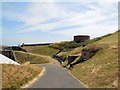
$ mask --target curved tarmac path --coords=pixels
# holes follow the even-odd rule
[[[61,67],[56,65],[46,64],[42,64],[42,66],[46,68],[45,73],[44,71],[44,75],[43,75],[36,80],[33,84],[28,87],[29,88],[87,88],[82,84],[69,73],[68,72],[67,70]]]

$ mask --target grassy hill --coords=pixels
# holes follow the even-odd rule
[[[15,51],[15,53],[17,60],[18,63],[23,64],[27,63],[34,64],[42,64],[46,63],[55,64],[56,61],[49,56],[46,56],[32,53],[25,52],[19,51]]]
[[[53,63],[53,59],[50,57],[53,55],[57,52],[58,52],[58,49],[56,49],[52,48],[47,45],[42,46],[44,45],[40,45],[38,46],[27,46],[21,47],[24,49],[28,51],[29,52],[15,51],[14,50],[17,60],[17,62],[21,64],[28,62],[30,62],[32,64],[36,64],[49,63]]]
[[[18,51],[15,51],[16,59],[17,57],[17,62],[21,64],[28,62],[30,62],[32,64],[36,64],[49,63],[49,61],[47,57],[40,55],[30,53]]]
[[[17,66],[19,65],[9,65],[3,64],[2,67],[2,88],[4,89],[8,88],[8,89],[12,88],[16,89],[19,88],[31,80],[38,75],[42,71],[42,67],[35,66],[35,64],[39,64],[48,63],[55,64],[54,60],[50,57],[57,52],[58,52],[58,49],[53,49],[55,48],[48,47],[48,45],[44,45],[46,46],[24,46],[23,48],[27,50],[29,52],[18,51],[14,51],[16,56],[17,62],[21,64],[22,65]]]
[[[96,45],[101,47],[103,49],[101,49],[91,58],[85,62],[77,64],[70,72],[76,77],[80,80],[87,85],[92,88],[110,88],[117,87],[118,77],[118,34],[120,34],[120,32],[116,32],[112,34],[108,34],[104,36],[90,40],[91,41],[82,42],[84,43],[79,44],[79,48],[78,46],[75,48],[69,48],[66,50],[61,50],[63,51],[59,53],[56,55],[62,59],[66,58],[64,62],[64,64],[65,66],[68,60],[68,58],[67,60],[68,55],[74,54],[81,55],[82,45],[86,44],[85,48],[86,48],[90,45],[92,46],[96,46]]]
[[[87,61],[83,63],[76,65],[71,72],[72,74],[83,82],[90,87],[101,87],[105,88],[112,87],[117,87],[118,77],[118,33],[119,32],[115,33],[109,36],[110,37],[105,37],[98,41],[93,44],[107,44],[108,47],[102,46],[103,49],[97,52],[97,54]]]
[[[89,87],[94,88],[112,88],[117,87],[118,77],[118,34],[120,34],[120,30],[119,32],[117,32],[100,37],[80,43],[76,43],[72,41],[70,42],[66,42],[56,43],[45,46],[28,46],[22,47],[25,49],[29,51],[29,56],[28,55],[27,53],[16,52],[16,56],[18,57],[18,62],[23,63],[27,61],[28,61],[31,63],[44,63],[49,62],[48,59],[48,58],[42,56],[49,56],[49,57],[53,55],[60,50],[62,51],[56,55],[61,58],[63,60],[65,60],[63,64],[64,65],[66,65],[68,61],[68,55],[73,55],[73,54],[81,56],[82,48],[83,50],[83,45],[85,46],[84,48],[94,48],[99,47],[103,48],[99,50],[93,57],[86,61],[82,63],[80,63],[74,66],[74,67],[70,72],[77,78]],[[74,62],[78,61],[80,58],[79,56]],[[28,57],[32,58],[30,59],[28,59]],[[35,55],[34,54],[37,54],[37,56]],[[31,54],[32,52],[33,54]]]
[[[43,45],[45,46],[25,46],[22,48],[28,50],[28,52],[41,55],[50,56],[51,56],[57,52],[58,52],[58,49],[51,48],[47,45]]]
[[[41,70],[42,72],[42,67],[38,67],[34,65],[13,65],[3,64],[2,67],[2,88],[6,90],[10,90],[8,89],[14,90],[21,87],[22,86],[27,83],[29,83],[27,82],[33,79],[33,78],[39,74],[40,74]]]
[[[59,50],[52,48],[51,48],[47,46],[24,46],[26,47],[22,47],[25,49],[29,51],[29,52],[18,51],[14,51],[16,56],[17,62],[21,64],[20,66],[16,65],[9,65],[3,64],[2,67],[3,68],[2,71],[2,87],[3,89],[8,88],[19,88],[31,80],[38,75],[42,71],[42,67],[35,66],[35,64],[39,64],[48,63],[54,64],[55,63],[53,59],[49,56],[51,56],[57,52]]]

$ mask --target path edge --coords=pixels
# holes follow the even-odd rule
[[[89,88],[89,87],[78,79],[69,71],[67,72],[71,75],[72,75],[73,78],[80,82],[80,84],[81,84],[87,88]]]
[[[28,81],[29,82],[21,87],[22,88],[29,88],[34,82],[38,80],[38,78],[39,78],[44,75],[44,74],[46,70],[46,68],[44,66],[40,74],[33,78],[32,80]]]

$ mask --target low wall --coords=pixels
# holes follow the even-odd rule
[[[22,51],[27,52],[27,50],[23,49],[20,47],[16,46],[12,46],[12,50],[18,51]]]
[[[0,52],[0,53],[9,58],[15,61],[16,61],[16,57],[14,51],[22,51],[27,52],[27,51],[18,46],[4,46],[4,48],[3,46]]]
[[[22,44],[21,47],[26,46],[36,46],[45,45],[49,45],[53,43],[45,43],[43,44]]]
[[[7,57],[15,61],[16,61],[16,59],[13,52],[11,51],[1,51],[1,55],[2,54]]]

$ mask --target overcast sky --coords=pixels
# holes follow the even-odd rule
[[[14,2],[17,0],[3,0],[2,5],[2,18],[2,26],[3,44],[8,45],[17,45],[23,43],[32,43],[53,42],[58,42],[62,41],[73,40],[73,36],[76,35],[90,35],[92,39],[93,38],[100,36],[117,31],[118,27],[118,1],[116,0],[76,0],[71,0],[71,2],[65,2],[69,0],[65,0],[64,1],[55,0],[49,0],[45,2],[36,2],[39,0],[34,0],[30,2],[21,2],[18,0],[20,2]],[[12,1],[10,2],[4,2],[6,1]]]

